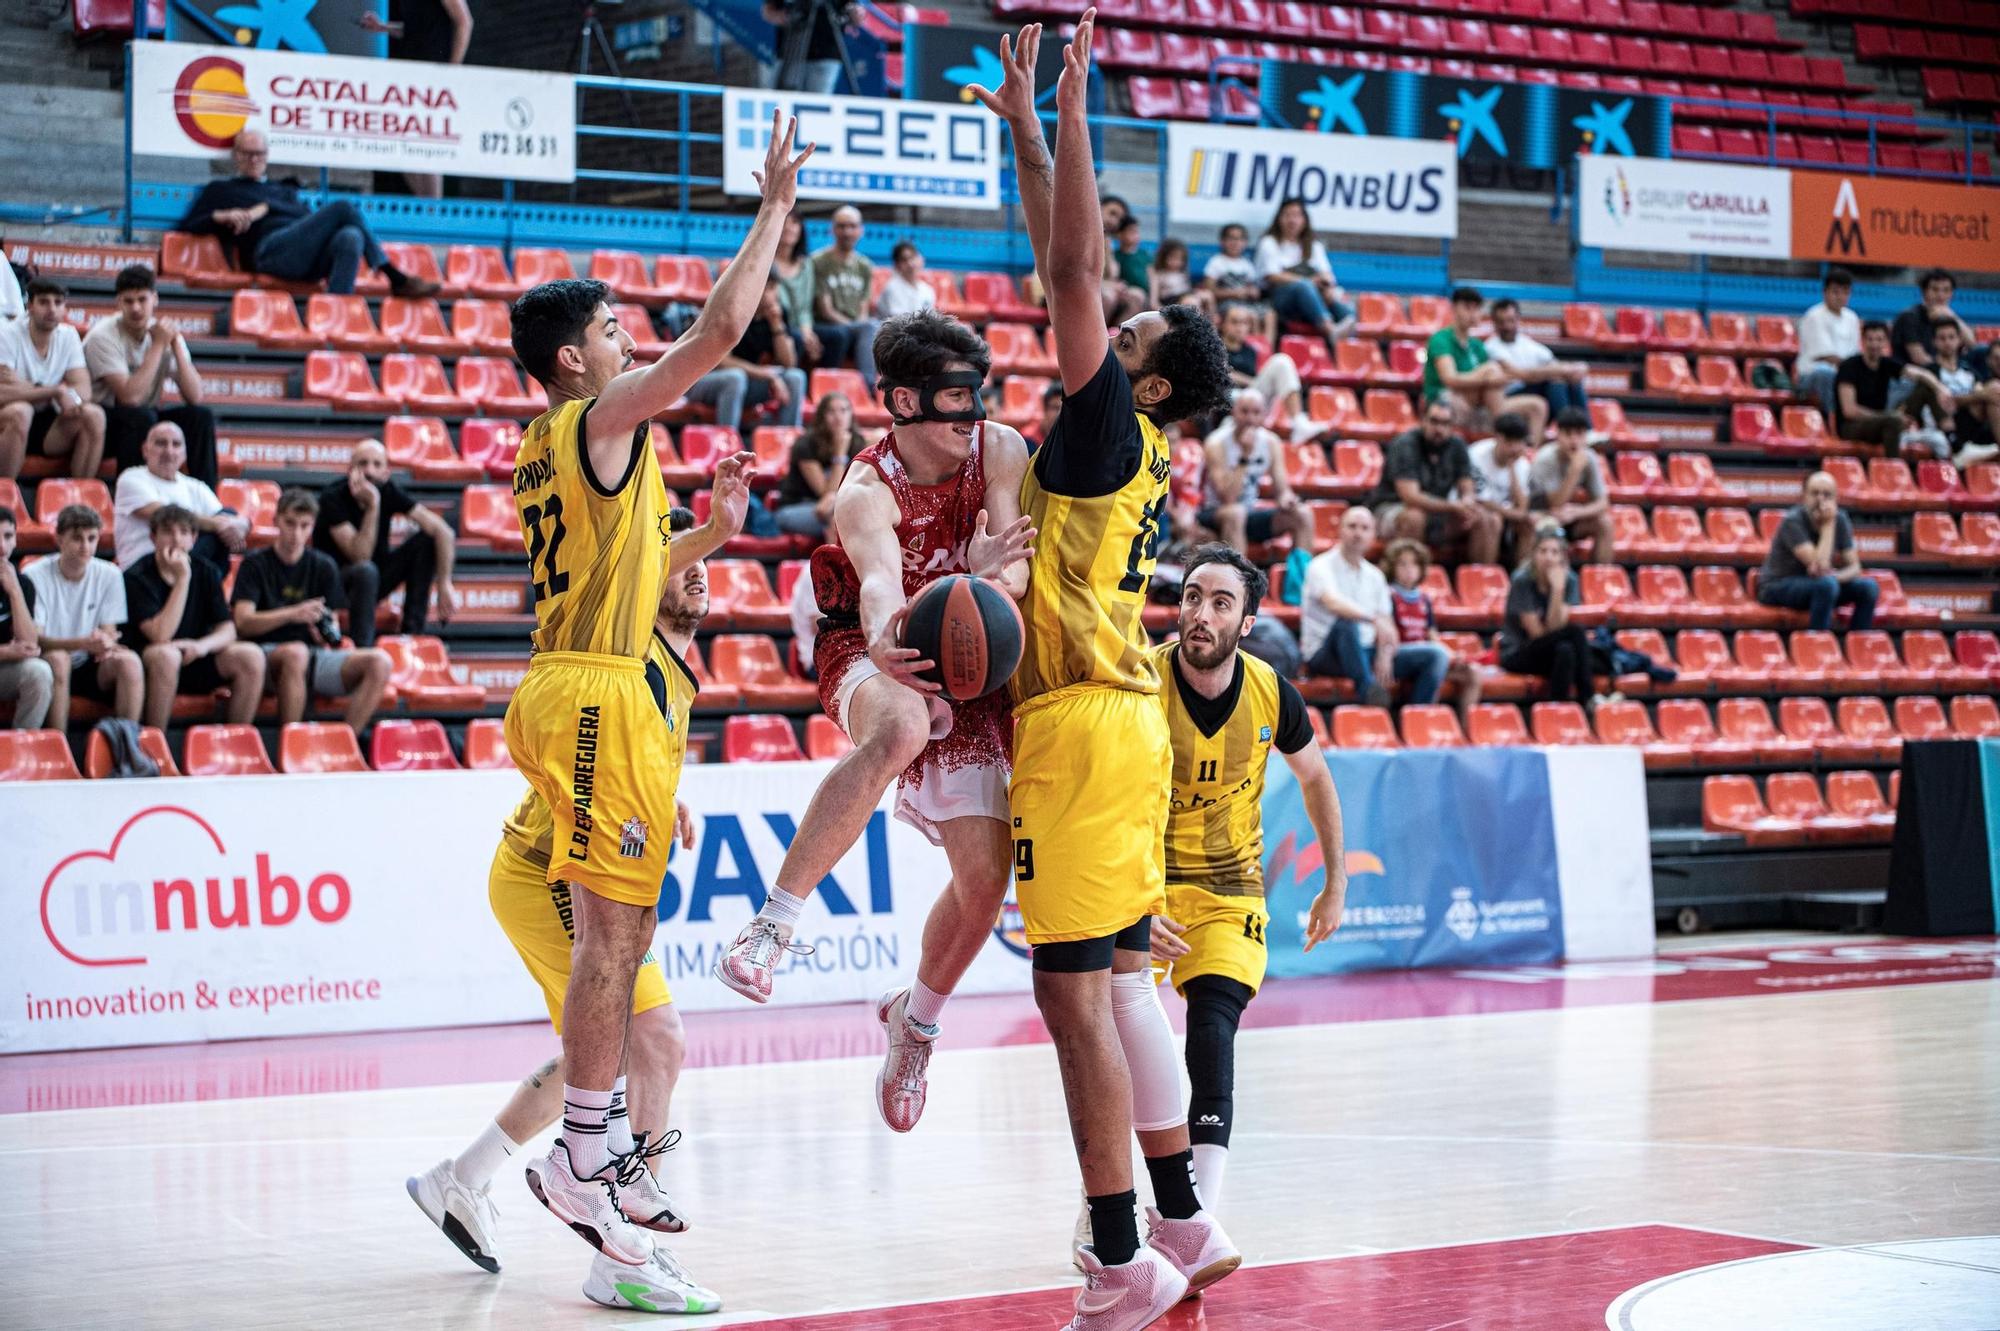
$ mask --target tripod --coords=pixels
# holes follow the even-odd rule
[[[582,24],[569,62],[579,76],[590,76],[593,47],[603,63],[606,75],[622,80],[624,75],[598,14],[596,4],[586,0],[582,10]],[[629,90],[619,89],[628,122],[635,126],[640,122]]]
[[[859,70],[848,47],[842,17],[848,5],[842,0],[786,0],[787,15],[798,14],[798,18],[788,24],[785,30],[775,86],[779,89],[799,90],[814,30],[824,20],[832,31],[838,60],[846,80],[847,95],[860,95],[861,85]]]

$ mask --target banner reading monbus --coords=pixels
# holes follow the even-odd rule
[[[1901,178],[1814,171],[1792,171],[1792,255],[1800,259],[2000,272],[2000,190]]]
[[[459,65],[299,54],[295,52],[140,41],[131,47],[132,151],[138,155],[212,159],[227,151],[235,135],[248,127],[266,132],[273,164],[399,171],[563,183],[575,180],[575,81],[566,75]]]

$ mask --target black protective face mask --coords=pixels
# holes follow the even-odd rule
[[[895,425],[904,425],[921,422],[960,423],[978,422],[987,419],[980,391],[985,377],[974,370],[942,372],[915,382],[894,383],[884,380],[882,385],[885,404],[892,404],[895,388],[909,388],[917,394],[919,413],[906,417],[897,415],[893,405],[888,405]],[[955,388],[968,388],[972,390],[970,407],[960,411],[944,411],[936,405],[936,394]]]

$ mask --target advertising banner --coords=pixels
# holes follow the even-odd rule
[[[248,127],[268,134],[272,167],[307,165],[567,183],[575,179],[575,94],[571,76],[486,67],[303,54],[287,51],[140,41],[131,47],[132,151],[139,155],[210,159],[226,153],[235,135]]]
[[[1586,155],[1579,160],[1578,211],[1581,244],[1621,249],[1783,259],[1790,255],[1793,237],[1791,180],[1787,171],[1701,162]]]
[[[1791,177],[1790,241],[1792,257],[1807,260],[2000,272],[2000,190],[1907,179],[1815,171],[1793,171]]]
[[[1218,224],[1271,217],[1284,198],[1303,198],[1315,229],[1325,231],[1449,238],[1457,232],[1457,173],[1450,145],[1371,137],[1331,136],[1177,121],[1167,124],[1169,219],[1176,223]]]
[[[903,96],[928,102],[978,104],[966,88],[974,84],[994,91],[1001,83],[1004,72],[999,59],[1000,39],[1015,30],[956,24],[910,24],[905,27]],[[1053,40],[1042,43],[1037,52],[1036,87],[1042,90],[1037,104],[1051,105],[1062,64],[1061,43]]]
[[[798,197],[855,203],[930,205],[989,211],[999,210],[1000,123],[978,103],[912,101],[756,90],[729,90],[724,96],[724,181],[727,194],[753,197],[760,193],[752,172],[761,169],[769,140],[774,109],[799,118],[795,143],[816,145],[816,152],[798,174]]]
[[[387,0],[316,0],[309,4],[261,3],[250,5],[238,0],[175,0],[166,6],[164,32],[168,41],[229,44],[265,50],[380,58],[389,52],[384,20],[390,17]]]

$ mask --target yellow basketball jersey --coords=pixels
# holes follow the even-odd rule
[[[529,554],[536,620],[532,643],[537,652],[572,652],[644,658],[668,566],[668,500],[660,472],[653,462],[644,425],[635,435],[632,475],[610,478],[617,488],[606,491],[588,471],[582,430],[592,399],[567,401],[536,418],[525,430],[513,475],[514,496]]]
[[[1180,645],[1176,641],[1153,649],[1150,656],[1163,682],[1161,694],[1168,718],[1173,758],[1170,808],[1166,836],[1166,880],[1171,885],[1194,885],[1219,896],[1263,896],[1261,861],[1263,836],[1261,813],[1266,763],[1281,724],[1281,680],[1269,664],[1240,650],[1237,697],[1219,727],[1210,734],[1190,711],[1172,661]]]
[[[1022,660],[1009,686],[1017,704],[1073,684],[1092,683],[1147,693],[1159,691],[1159,675],[1147,657],[1148,639],[1140,621],[1155,563],[1153,546],[1167,518],[1171,457],[1167,438],[1148,417],[1137,415],[1142,451],[1139,469],[1122,488],[1103,496],[1079,497],[1048,491],[1031,465],[1022,483],[1021,507],[1036,529],[1027,593],[1020,606],[1025,631]]]
[[[647,652],[646,674],[668,731],[671,760],[667,768],[657,774],[669,792],[676,791],[684,760],[691,709],[700,688],[690,668],[655,629],[650,636]],[[553,822],[549,806],[531,786],[503,824],[503,838],[514,851],[539,869],[547,870],[553,844]]]

